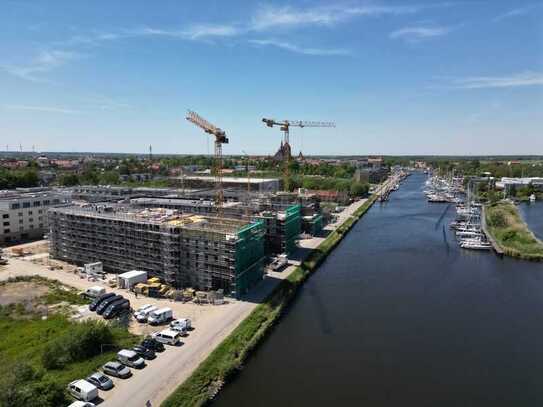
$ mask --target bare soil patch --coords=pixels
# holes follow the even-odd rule
[[[47,286],[33,282],[15,282],[9,283],[0,286],[0,305],[4,305],[20,303],[26,303],[31,302],[36,299],[43,296],[48,293],[49,289]]]

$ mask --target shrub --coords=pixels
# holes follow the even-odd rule
[[[69,363],[84,360],[99,354],[101,350],[101,344],[112,342],[113,337],[111,329],[104,323],[97,321],[88,321],[77,324],[70,332],[59,337],[47,344],[42,355],[42,360],[43,366],[47,369],[59,369]]]

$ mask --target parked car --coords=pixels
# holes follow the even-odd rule
[[[163,352],[165,349],[164,345],[153,338],[146,338],[141,342],[141,346],[152,350],[156,352]]]
[[[107,376],[100,372],[96,372],[89,376],[86,380],[97,387],[98,389],[103,390],[108,390],[112,388],[114,386],[112,380]]]
[[[129,368],[122,364],[118,362],[112,361],[114,362],[109,362],[105,364],[102,368],[102,371],[106,374],[110,376],[112,376],[120,378],[125,378],[130,377],[132,373],[131,372]]]
[[[191,326],[191,320],[187,318],[181,318],[183,319],[178,319],[171,322],[170,325],[170,329],[178,331],[182,336],[184,336],[188,335],[188,331],[192,329]]]
[[[131,349],[144,359],[147,360],[151,360],[156,358],[156,355],[154,350],[145,347],[140,345],[136,345]]]
[[[121,299],[123,299],[123,297],[119,295],[114,296],[106,299],[100,303],[96,309],[96,312],[98,315],[102,315],[110,304]]]
[[[103,317],[106,319],[110,319],[120,314],[124,311],[128,311],[130,308],[130,304],[129,300],[123,298],[123,299],[114,302],[108,305],[106,309],[103,313]]]
[[[85,296],[92,298],[97,298],[104,294],[105,294],[105,288],[104,288],[100,286],[92,286],[94,287],[87,288],[84,293]]]
[[[98,396],[98,390],[96,386],[92,384],[85,380],[75,380],[68,385],[68,390],[71,395],[77,399],[83,401],[90,401],[96,399]]]
[[[171,308],[161,308],[161,309],[153,311],[149,314],[148,319],[148,323],[152,325],[157,325],[165,323],[173,319],[173,312]]]
[[[107,299],[115,296],[115,294],[113,293],[107,293],[102,295],[101,295],[93,300],[93,301],[89,306],[89,310],[91,311],[95,311],[98,306],[99,306],[101,302]]]
[[[140,369],[144,367],[145,363],[144,359],[139,356],[135,351],[131,350],[123,349],[117,353],[117,360],[124,365]]]
[[[95,407],[95,405],[94,403],[81,401],[77,400],[79,401],[75,401],[68,406],[69,407]]]
[[[140,322],[147,322],[148,317],[151,312],[158,310],[158,307],[153,305],[147,304],[146,306],[142,307],[141,307],[136,311],[134,315],[137,321]]]
[[[165,344],[176,346],[176,345],[180,345],[182,344],[181,339],[181,335],[179,332],[169,329],[167,329],[162,331],[153,333],[152,336],[154,339]]]

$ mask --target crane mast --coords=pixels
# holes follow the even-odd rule
[[[223,213],[224,193],[222,181],[222,169],[223,165],[222,150],[222,144],[226,144],[230,141],[226,136],[225,131],[215,126],[193,111],[189,110],[186,119],[202,129],[207,133],[212,135],[215,137],[214,146],[214,153],[213,170],[215,178],[215,201],[217,208],[218,215],[222,217]]]
[[[335,123],[333,122],[306,121],[294,120],[287,120],[277,121],[273,119],[263,118],[262,121],[269,127],[279,126],[279,128],[283,133],[283,145],[288,147],[288,153],[284,155],[283,160],[284,170],[283,168],[284,186],[285,191],[289,191],[290,187],[289,174],[289,168],[291,156],[290,155],[290,150],[289,133],[290,127],[298,127],[302,128],[307,127],[335,127]]]

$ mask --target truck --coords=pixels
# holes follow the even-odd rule
[[[162,308],[151,312],[148,316],[148,323],[152,325],[157,325],[162,324],[168,322],[173,319],[173,312],[171,308]]]

